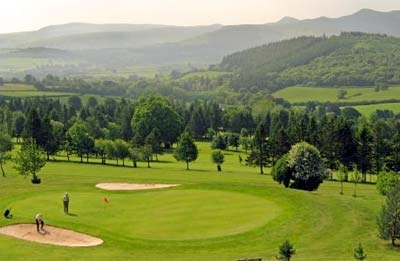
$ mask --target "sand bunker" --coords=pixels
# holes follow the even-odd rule
[[[24,240],[47,244],[62,246],[73,247],[81,247],[96,246],[102,244],[103,240],[84,234],[73,231],[45,225],[44,228],[45,231],[38,233],[36,229],[36,225],[32,224],[18,224],[2,227],[0,227],[0,234],[9,236]]]
[[[144,184],[124,183],[100,183],[95,186],[98,188],[106,190],[141,190],[154,189],[158,189],[172,187],[178,186],[178,184]]]

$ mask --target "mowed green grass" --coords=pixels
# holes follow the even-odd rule
[[[395,113],[400,113],[400,103],[387,103],[383,104],[365,105],[356,106],[352,106],[362,114],[368,116],[372,115],[372,114],[378,110],[390,110],[394,112]]]
[[[40,97],[44,96],[49,97],[67,97],[75,95],[74,93],[56,92],[37,91],[35,87],[33,85],[25,84],[15,84],[10,83],[0,86],[0,96],[15,97]]]
[[[75,95],[71,93],[58,92],[54,92],[36,91],[0,91],[0,96],[15,97],[44,97],[42,96],[51,97],[57,97],[71,96]]]
[[[400,99],[400,86],[391,87],[385,91],[375,92],[374,87],[363,88],[359,87],[357,88],[353,87],[353,88],[348,87],[344,88],[347,92],[346,98],[340,101],[337,97],[338,92],[340,88],[311,87],[303,87],[297,86],[295,87],[291,87],[285,88],[273,94],[274,97],[278,98],[282,98],[292,103],[306,102],[310,101],[325,102],[349,102],[372,101],[376,101],[392,99]]]
[[[25,84],[17,84],[7,83],[9,84],[0,85],[0,93],[3,92],[21,91],[36,91],[36,89],[33,85]]]
[[[239,164],[237,152],[227,152],[222,174],[217,172],[215,164],[211,164],[209,143],[199,143],[200,154],[198,161],[191,165],[192,170],[186,172],[184,163],[177,163],[170,154],[159,156],[160,162],[154,162],[149,170],[144,163],[140,163],[138,169],[94,164],[69,163],[61,161],[48,163],[41,174],[42,185],[31,185],[29,179],[17,175],[9,163],[6,167],[9,176],[0,180],[0,210],[12,206],[15,217],[11,220],[0,219],[0,226],[16,223],[32,222],[33,216],[38,211],[42,212],[48,224],[75,230],[101,238],[106,242],[99,247],[79,248],[60,247],[27,242],[0,235],[0,260],[19,260],[23,259],[44,260],[233,260],[249,257],[262,257],[266,260],[274,260],[279,244],[289,238],[297,250],[294,260],[353,260],[353,249],[361,241],[370,260],[399,260],[399,251],[377,237],[376,217],[384,200],[377,192],[374,185],[358,185],[358,198],[352,197],[353,184],[345,184],[344,195],[339,195],[340,188],[338,182],[325,182],[316,193],[286,189],[272,180],[271,175],[258,175],[258,169]],[[182,185],[178,187],[158,190],[113,192],[97,189],[94,185],[101,182],[173,183]],[[71,212],[75,215],[67,216],[62,213],[62,195],[67,191],[71,194]],[[111,202],[105,206],[103,197],[108,197]]]

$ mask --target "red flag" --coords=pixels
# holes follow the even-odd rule
[[[104,197],[104,201],[105,203],[109,203],[109,201],[107,197]]]

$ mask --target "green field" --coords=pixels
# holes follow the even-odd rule
[[[63,65],[66,63],[60,60],[43,58],[21,57],[9,57],[4,59],[0,59],[0,72],[5,72],[3,73],[22,71],[37,68],[35,67],[46,65]]]
[[[33,85],[23,84],[16,84],[8,83],[10,84],[5,84],[0,86],[0,94],[3,92],[8,92],[25,91],[36,91],[36,89]]]
[[[356,106],[352,106],[356,109],[362,114],[368,116],[372,115],[376,110],[390,110],[394,112],[395,113],[400,113],[400,103],[387,103],[383,104],[365,105]]]
[[[362,87],[354,88],[346,87],[347,94],[345,99],[340,100],[336,97],[340,88],[309,87],[308,87],[290,87],[280,90],[272,95],[277,98],[282,98],[292,103],[302,103],[310,101],[325,102],[354,102],[377,101],[393,99],[400,99],[400,86],[392,87],[385,91],[375,92],[374,88],[371,87],[367,88],[360,88]]]
[[[75,93],[58,92],[37,91],[35,87],[33,85],[25,84],[16,84],[10,83],[0,86],[0,96],[15,97],[44,97],[42,96],[51,97],[66,97],[76,95]]]
[[[17,175],[9,163],[6,167],[9,173],[0,183],[0,211],[11,206],[15,217],[11,220],[0,219],[0,226],[17,223],[31,223],[36,212],[42,212],[48,224],[89,234],[104,239],[104,244],[96,247],[78,248],[59,247],[28,242],[0,235],[0,260],[107,260],[234,260],[250,257],[262,257],[266,260],[274,260],[279,245],[288,238],[295,245],[297,252],[293,260],[353,260],[353,249],[361,241],[370,260],[399,260],[399,250],[391,248],[390,243],[380,240],[377,235],[376,218],[384,198],[378,194],[374,185],[358,185],[358,198],[352,197],[353,184],[345,184],[344,196],[339,195],[339,183],[326,181],[316,193],[286,189],[274,182],[269,175],[258,175],[257,169],[239,164],[237,152],[227,152],[222,174],[218,173],[215,165],[211,163],[209,143],[199,143],[200,154],[198,161],[191,165],[192,171],[185,171],[185,163],[177,163],[170,154],[159,156],[160,162],[152,162],[152,168],[147,168],[145,163],[139,163],[139,169],[94,164],[95,160],[91,159],[92,164],[68,163],[63,156],[56,157],[58,162],[49,162],[40,175],[42,179],[42,185],[31,185],[30,179]],[[119,192],[105,191],[95,188],[95,184],[102,182],[170,183],[183,185],[177,187],[150,191],[129,191]],[[63,214],[61,198],[66,191],[70,193],[71,200],[70,211],[74,214],[69,216]],[[106,207],[103,202],[105,196],[111,201]]]
[[[0,96],[15,97],[40,97],[44,96],[49,97],[56,97],[71,96],[75,95],[73,93],[57,92],[36,91],[0,91]]]

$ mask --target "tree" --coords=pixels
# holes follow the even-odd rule
[[[4,172],[3,164],[5,164],[11,157],[9,153],[13,148],[13,145],[11,137],[7,134],[0,133],[0,166],[2,173],[3,177],[7,176],[6,175],[5,170]]]
[[[258,165],[260,169],[260,174],[264,175],[264,168],[268,162],[269,157],[268,152],[267,140],[266,131],[263,124],[259,124],[255,132],[253,140],[253,145],[252,150],[250,153],[247,158],[247,163],[250,165]]]
[[[292,147],[288,154],[288,166],[292,171],[292,177],[291,177],[294,181],[292,185],[293,188],[307,190],[312,191],[317,190],[319,186],[323,181],[325,177],[325,170],[322,158],[318,149],[311,145],[305,142],[302,142],[297,144]]]
[[[118,158],[121,159],[122,159],[122,163],[124,167],[125,165],[125,159],[130,156],[129,149],[129,145],[124,140],[118,139],[113,142],[113,143],[115,150],[115,155],[117,159],[117,166],[118,164]]]
[[[141,150],[138,148],[134,148],[134,147],[129,149],[130,157],[133,163],[133,167],[136,168],[137,168],[137,163],[141,158]]]
[[[360,170],[362,173],[362,181],[366,183],[366,175],[369,170],[371,170],[372,166],[371,161],[372,163],[372,144],[373,138],[368,127],[367,126],[363,126],[359,134],[358,141],[357,156],[358,160],[357,161],[357,165]]]
[[[354,258],[357,260],[361,261],[367,258],[367,256],[364,251],[363,247],[361,243],[359,243],[359,244],[354,250]]]
[[[42,136],[42,123],[38,113],[36,109],[31,109],[28,113],[26,118],[25,123],[23,134],[24,139],[25,138],[33,138],[36,143],[40,146],[44,145],[43,139]]]
[[[400,172],[400,132],[399,132],[394,135],[393,136],[391,143],[389,158],[387,161],[387,167],[391,170],[395,172]]]
[[[68,100],[68,104],[77,111],[80,111],[82,108],[83,107],[81,98],[78,96],[71,96]]]
[[[246,153],[246,155],[248,151],[251,147],[252,143],[252,139],[250,137],[246,136],[240,136],[240,138],[239,142],[243,149],[244,149]]]
[[[145,144],[142,148],[142,153],[143,159],[147,161],[148,168],[152,167],[150,165],[150,164],[153,154],[153,152],[151,146],[147,144]]]
[[[397,245],[395,241],[400,239],[400,184],[396,184],[394,188],[387,193],[385,206],[383,205],[379,216],[377,222],[379,231],[379,235],[382,239],[387,240],[391,240],[393,246]]]
[[[272,175],[274,180],[281,184],[283,183],[286,188],[290,187],[290,183],[292,172],[288,165],[288,156],[289,155],[285,154],[277,161],[273,167],[272,171]]]
[[[235,133],[230,133],[228,136],[228,140],[229,146],[231,146],[235,148],[235,151],[238,151],[238,148],[240,144],[239,141],[240,137],[239,134]]]
[[[195,104],[195,106],[192,112],[191,117],[188,123],[187,127],[196,138],[201,138],[206,134],[207,130],[207,126],[206,122],[202,108],[202,106],[200,105]]]
[[[387,193],[391,190],[398,184],[400,184],[400,175],[395,173],[389,172],[383,172],[378,175],[378,176],[376,184],[377,190],[383,195],[387,195]]]
[[[340,165],[337,173],[337,177],[340,183],[341,187],[340,194],[343,195],[343,182],[347,180],[348,174],[348,169],[345,165],[341,164]]]
[[[159,131],[157,130],[159,129],[154,128],[151,133],[147,136],[145,140],[145,144],[149,145],[151,147],[153,155],[154,154],[155,154],[157,159],[158,159],[158,154],[162,154],[163,150],[161,144],[161,136]]]
[[[98,156],[99,155],[101,158],[103,166],[104,165],[106,164],[107,150],[107,142],[109,141],[102,139],[97,139],[96,141],[95,139],[95,144],[94,148]]]
[[[361,182],[362,180],[362,176],[360,172],[357,168],[358,167],[354,167],[354,170],[351,175],[351,180],[354,184],[354,191],[353,196],[356,197],[357,197],[357,184]]]
[[[36,143],[31,137],[30,139],[26,140],[22,146],[21,150],[17,154],[15,161],[15,169],[22,175],[26,176],[30,174],[32,175],[32,183],[37,184],[41,183],[41,179],[38,176],[38,174],[43,167],[45,166],[46,162],[45,152]]]
[[[225,150],[227,149],[227,143],[225,137],[220,134],[216,134],[218,135],[214,136],[211,147],[214,149]]]
[[[372,126],[372,135],[373,139],[372,146],[372,158],[373,168],[374,172],[378,175],[383,168],[384,163],[388,153],[388,148],[390,147],[388,143],[388,138],[390,135],[389,131],[389,126],[382,120],[377,120]]]
[[[59,149],[59,145],[58,140],[54,137],[53,126],[49,118],[45,118],[42,123],[42,127],[41,136],[42,143],[41,145],[45,151],[47,156],[47,160],[50,160],[50,155],[55,155]]]
[[[87,156],[87,162],[89,156],[90,150],[94,148],[94,142],[93,138],[89,136],[86,126],[80,121],[76,121],[72,127],[68,130],[68,134],[71,140],[71,145],[73,149],[77,152],[78,156],[80,156],[81,162],[83,162],[83,156],[86,152]]]
[[[340,89],[337,94],[337,99],[341,100],[345,99],[346,95],[347,95],[347,91],[343,89]]]
[[[277,260],[288,261],[290,261],[293,255],[295,255],[296,251],[294,247],[290,242],[291,241],[286,240],[283,244],[279,246],[279,251],[277,256],[276,257]]]
[[[217,150],[212,152],[212,160],[216,165],[217,163],[217,169],[220,173],[221,169],[222,171],[221,166],[224,162],[224,155],[222,151],[221,150]]]
[[[175,142],[181,131],[182,126],[180,117],[176,112],[170,105],[167,100],[157,97],[148,97],[148,98],[140,100],[137,105],[131,123],[133,131],[137,135],[143,145],[145,139],[150,132],[155,128],[156,128],[160,131],[161,139],[164,145],[168,146],[172,143]]]
[[[17,144],[19,141],[19,139],[23,133],[24,129],[25,122],[25,118],[24,114],[20,113],[22,114],[18,114],[18,115],[14,120],[14,134],[17,139]]]
[[[174,156],[178,161],[182,161],[186,162],[186,169],[189,170],[189,163],[196,160],[198,156],[198,150],[196,145],[190,133],[191,132],[185,132],[180,136],[177,147],[175,151]]]

